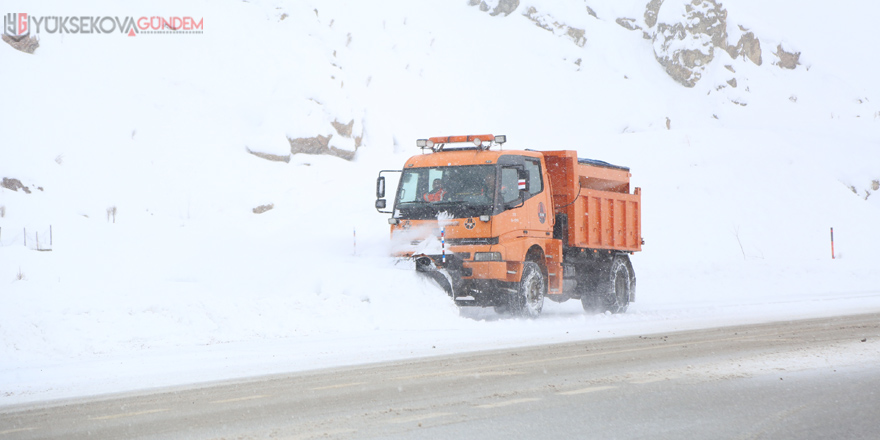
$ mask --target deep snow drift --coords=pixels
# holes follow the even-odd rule
[[[17,179],[31,191],[0,189],[0,404],[460,351],[880,310],[880,196],[872,183],[880,178],[880,91],[873,77],[880,63],[857,50],[872,38],[872,20],[880,7],[850,1],[846,21],[818,7],[800,6],[797,14],[753,0],[728,4],[727,28],[732,41],[746,28],[762,39],[763,65],[718,50],[693,89],[675,82],[655,59],[652,42],[614,22],[617,17],[642,17],[644,3],[606,0],[523,2],[510,14],[491,15],[464,0],[424,2],[154,2],[123,6],[114,2],[9,4],[2,13],[27,12],[32,15],[203,16],[204,34],[186,35],[41,34],[39,49],[31,56],[0,43],[0,80],[6,85],[0,123],[0,178]],[[643,194],[644,253],[632,257],[639,285],[637,301],[625,315],[585,315],[577,302],[545,304],[544,316],[534,322],[499,318],[490,310],[457,310],[439,289],[388,257],[388,226],[373,207],[376,172],[397,168],[416,150],[416,137],[487,132],[508,135],[506,148],[577,149],[580,155],[629,166]],[[289,139],[321,137],[337,151],[357,151],[353,161],[327,155],[291,154]],[[777,46],[801,52],[800,65],[790,71],[773,64]],[[676,17],[685,2],[666,0],[660,18]],[[535,26],[554,22],[584,32],[582,46],[561,28]],[[275,162],[250,154],[250,150],[287,159]],[[830,227],[834,228],[836,259],[831,260]],[[333,126],[352,122],[349,135]]]

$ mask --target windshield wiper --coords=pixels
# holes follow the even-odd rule
[[[404,209],[421,208],[429,206],[428,202],[415,201],[412,201],[408,202],[401,202],[397,205],[399,209]]]

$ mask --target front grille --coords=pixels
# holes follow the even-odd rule
[[[489,238],[454,238],[446,239],[446,243],[452,246],[460,245],[497,245],[499,241],[498,237],[491,237]]]

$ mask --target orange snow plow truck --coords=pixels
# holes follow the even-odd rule
[[[540,314],[545,298],[559,302],[579,298],[587,311],[622,313],[635,298],[636,278],[628,255],[641,250],[641,190],[637,188],[630,194],[630,169],[601,161],[577,158],[577,151],[502,150],[507,136],[471,135],[438,137],[416,141],[424,153],[410,158],[401,170],[382,170],[378,176],[376,210],[389,214],[393,255],[413,260],[416,270],[439,283],[459,306],[495,307],[496,312],[534,318]],[[387,173],[401,173],[392,208],[388,211],[385,190]]]

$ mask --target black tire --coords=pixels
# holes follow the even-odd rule
[[[517,292],[510,297],[508,309],[513,315],[533,319],[538,317],[542,311],[544,299],[547,288],[547,284],[540,266],[534,262],[528,261],[524,263],[521,281],[517,288]]]
[[[509,314],[509,304],[502,304],[504,305],[499,305],[493,306],[494,311],[498,314],[501,315],[505,315]]]
[[[609,269],[593,271],[594,276],[598,277],[594,285],[596,290],[582,295],[581,299],[584,310],[588,312],[596,312],[601,313],[607,311],[614,313],[623,313],[627,310],[629,303],[633,297],[635,286],[635,277],[627,255],[618,255],[611,260]]]

